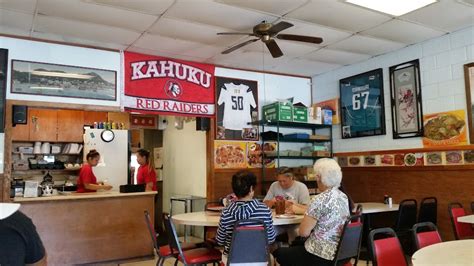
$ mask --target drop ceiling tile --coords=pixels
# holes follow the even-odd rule
[[[372,11],[339,1],[331,0],[315,0],[289,13],[286,17],[294,18],[334,28],[338,29],[347,30],[353,32],[357,32],[371,28],[391,19],[391,17],[387,15]]]
[[[362,34],[367,35],[373,36],[375,37],[403,43],[410,44],[421,42],[429,39],[443,35],[448,32],[438,30],[420,25],[415,23],[395,19],[380,25],[367,31],[363,31]]]
[[[143,48],[135,46],[132,46],[127,49],[127,51],[132,52],[140,53],[149,55],[153,55],[165,57],[190,61],[197,62],[203,62],[203,58],[188,56],[180,54],[168,53],[167,52],[150,49]]]
[[[182,39],[203,43],[211,45],[223,45],[231,43],[236,41],[243,36],[223,36],[225,35],[218,36],[217,33],[229,31],[229,29],[197,23],[194,23],[189,21],[177,19],[163,17],[159,19],[159,20],[148,32],[156,35],[160,35],[173,38]]]
[[[233,6],[241,7],[243,8],[255,10],[278,15],[284,15],[293,10],[304,4],[308,0],[257,0],[259,1],[251,0],[215,0],[218,2]]]
[[[319,74],[341,67],[341,65],[334,64],[330,64],[322,62],[312,61],[304,59],[295,59],[278,66],[273,69],[274,71],[299,75],[313,76]]]
[[[417,22],[430,27],[452,32],[469,26],[474,24],[474,7],[470,5],[460,4],[459,2],[447,0],[441,0],[436,3],[430,5],[426,7],[401,16],[401,19],[404,19]]]
[[[198,46],[199,44],[185,40],[181,40],[167,37],[163,36],[149,34],[145,34],[133,44],[133,46],[152,50],[175,54],[181,54],[185,51],[188,51]]]
[[[134,1],[128,0],[83,0],[86,2],[92,3],[96,3],[101,5],[108,6],[142,13],[146,14],[157,15],[161,15],[173,4],[174,0],[132,0]]]
[[[399,49],[407,45],[406,44],[385,40],[359,35],[355,35],[338,43],[327,47],[331,49],[342,50],[355,53],[374,55],[378,55]]]
[[[61,35],[67,36],[99,42],[120,44],[125,45],[130,44],[138,38],[140,34],[139,33],[117,28],[82,22],[66,20],[58,18],[54,18],[46,16],[38,15],[36,18],[35,29],[36,31]]]
[[[0,7],[1,9],[5,9],[24,12],[30,14],[34,14],[34,13],[36,6],[37,0],[1,0],[0,3]]]
[[[20,30],[30,31],[33,21],[33,15],[31,14],[21,13],[13,11],[2,9],[0,9],[0,25],[6,27],[16,28]]]
[[[122,50],[126,48],[128,46],[112,43],[100,42],[91,40],[83,39],[78,38],[69,36],[55,34],[47,33],[36,31],[34,31],[31,35],[31,37],[48,40],[61,42],[78,44],[83,45],[92,46],[100,48],[104,48],[118,50]]]
[[[38,12],[43,15],[64,18],[70,20],[75,20],[109,26],[139,31],[143,31],[149,28],[158,17],[150,15],[104,6],[88,3],[78,0],[70,0],[66,1],[60,0],[41,0],[38,4]]]
[[[278,17],[230,6],[208,0],[202,0],[198,1],[190,0],[178,0],[165,14],[166,17],[180,18],[180,19],[192,21],[215,26],[222,27],[239,31],[250,32],[254,26],[264,20],[271,22],[277,19]]]
[[[284,56],[279,58],[273,58],[270,54],[258,52],[238,50],[230,54],[223,55],[219,54],[208,60],[207,62],[230,67],[241,68],[250,70],[261,71],[271,71],[275,67],[282,64],[292,59],[288,56]]]
[[[343,65],[347,65],[362,61],[372,57],[372,55],[366,54],[355,53],[339,50],[334,50],[323,48],[305,56],[306,59],[317,61],[334,64]]]
[[[277,39],[276,41],[281,50],[285,56],[295,57],[304,55],[316,50],[319,49],[319,45],[310,45],[304,44],[300,42],[280,40]],[[269,52],[264,42],[258,41],[242,48],[245,51],[250,51],[260,53],[263,51],[268,54]]]

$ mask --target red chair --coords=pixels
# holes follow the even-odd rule
[[[374,266],[406,266],[408,265],[400,243],[396,234],[391,228],[380,228],[372,230],[369,234],[369,245],[370,245],[372,261]],[[383,236],[386,238],[377,238]]]
[[[171,249],[169,245],[164,245],[160,247],[158,246],[157,239],[156,240],[157,235],[153,226],[152,225],[151,219],[148,211],[144,211],[145,219],[150,236],[152,240],[155,251],[158,256],[158,259],[156,265],[159,266],[163,265],[164,261],[169,258],[173,257],[177,259],[178,253],[177,249],[175,252],[171,252]],[[183,243],[182,246],[183,250],[189,250],[197,247],[196,244],[192,243]]]
[[[267,234],[264,222],[260,220],[250,219],[245,220],[236,221],[232,234],[232,239],[228,256],[227,265],[237,265],[242,263],[256,265],[267,265],[269,261],[269,254]]]
[[[449,203],[448,208],[449,212],[453,226],[453,228],[455,235],[456,240],[464,239],[468,239],[474,237],[474,231],[471,225],[472,224],[457,222],[458,217],[459,217],[467,215],[464,210],[462,204],[456,202],[454,203]]]
[[[430,222],[425,222],[421,223],[418,223],[414,225],[412,229],[414,242],[415,244],[416,250],[417,250],[430,245],[442,242],[442,240],[438,231],[436,225]]]
[[[186,266],[191,265],[199,265],[211,263],[214,265],[219,265],[222,255],[220,251],[216,249],[203,247],[189,250],[183,250],[179,242],[175,227],[169,215],[164,215],[164,223],[168,236],[169,244],[172,250],[177,250],[179,254],[177,258],[181,262]],[[177,262],[174,264],[177,265]]]
[[[348,266],[352,265],[350,261],[354,257],[355,261],[354,265],[357,265],[362,237],[363,226],[362,219],[362,215],[353,215],[345,222],[339,243],[337,248],[335,257],[333,261],[334,265],[341,265],[342,262],[344,266]]]

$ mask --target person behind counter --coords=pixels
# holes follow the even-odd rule
[[[87,163],[84,163],[82,168],[81,168],[77,182],[77,192],[79,193],[90,192],[94,192],[100,189],[107,190],[112,189],[112,186],[97,182],[97,179],[93,172],[92,167],[96,167],[100,159],[100,154],[94,149],[89,151],[89,152],[86,156]]]
[[[157,190],[156,185],[156,173],[152,164],[150,161],[150,152],[144,149],[139,149],[137,152],[137,161],[140,166],[139,166],[137,174],[137,184],[146,184],[146,191],[155,191]]]

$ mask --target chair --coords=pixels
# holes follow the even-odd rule
[[[474,231],[471,225],[472,224],[458,222],[457,219],[458,217],[465,216],[466,214],[461,203],[456,202],[454,203],[450,203],[448,206],[449,213],[451,218],[451,220],[453,227],[453,232],[454,230],[456,240],[471,238],[474,236]]]
[[[398,215],[396,224],[394,228],[398,235],[398,233],[408,232],[413,226],[416,222],[417,210],[417,201],[414,199],[407,199],[400,202],[399,207]]]
[[[471,203],[471,213],[474,214],[474,201],[472,202]]]
[[[218,249],[204,247],[187,250],[183,250],[179,242],[175,227],[169,215],[164,215],[163,220],[168,236],[169,244],[172,251],[177,250],[179,255],[177,256],[178,260],[186,266],[191,265],[198,265],[212,263],[217,266],[221,260],[221,253]],[[177,260],[174,264],[177,265]]]
[[[352,216],[356,217],[353,219],[358,219],[356,220],[350,220],[353,222],[359,221],[360,222],[362,221],[361,217],[363,216],[363,208],[362,204],[357,204],[355,212],[353,212]]]
[[[252,263],[252,265],[266,265],[269,261],[269,255],[267,233],[265,225],[262,220],[250,219],[237,221],[235,224],[232,235],[232,239],[228,256],[227,265],[237,265],[241,263]]]
[[[436,225],[430,222],[425,222],[421,223],[418,223],[414,225],[412,230],[414,242],[417,250],[430,245],[442,242],[441,238],[437,229]]]
[[[355,257],[355,261],[354,265],[357,265],[361,243],[362,237],[363,225],[362,221],[362,217],[359,213],[359,215],[353,215],[345,222],[339,243],[338,244],[335,257],[333,261],[335,266],[341,263],[346,262],[342,265],[352,265],[349,260]]]
[[[426,197],[428,198],[423,198],[421,202],[418,217],[418,223],[429,222],[430,222],[436,225],[437,223],[437,198],[435,197]]]
[[[406,266],[408,265],[400,243],[396,234],[391,228],[381,228],[372,230],[369,234],[369,245],[370,245],[372,261],[374,266],[391,266],[395,265],[400,266]],[[382,234],[385,238],[376,239],[376,235],[378,237]]]
[[[159,247],[157,243],[157,238],[156,240],[157,235],[151,221],[150,215],[148,211],[144,211],[145,219],[149,233],[153,243],[155,251],[158,256],[158,259],[156,265],[159,266],[163,265],[163,264],[166,259],[174,257],[177,258],[178,252],[176,251],[171,253],[171,249],[169,245],[166,245]],[[191,243],[187,243],[182,245],[183,250],[189,250],[197,247],[195,244]]]

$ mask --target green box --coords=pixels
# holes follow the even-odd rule
[[[277,121],[285,121],[289,122],[293,121],[293,108],[292,104],[285,102],[277,102],[263,106],[262,110],[263,112],[263,116],[264,120]]]
[[[296,122],[300,122],[307,123],[308,121],[308,108],[306,107],[297,106],[293,106],[293,121]]]

